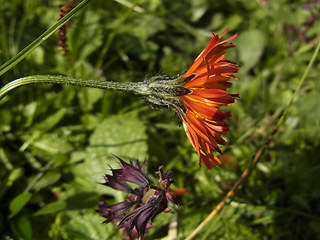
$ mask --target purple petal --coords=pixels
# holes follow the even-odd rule
[[[101,202],[99,205],[98,209],[97,211],[104,217],[108,219],[103,223],[115,222],[119,222],[125,215],[128,210],[136,203],[134,202],[120,202],[112,205],[108,205],[107,202]]]
[[[139,235],[138,231],[134,228],[135,229],[130,230],[132,231],[127,231],[127,235],[128,235],[130,240],[138,239]],[[151,223],[148,223],[146,227],[146,231],[147,230],[154,227]]]
[[[115,158],[116,156],[122,165],[120,169],[111,170],[114,171],[112,172],[122,176],[120,177],[125,181],[127,181],[138,185],[142,187],[147,187],[149,184],[149,182],[144,175],[144,173],[140,170],[145,168],[141,165],[139,165],[139,168],[135,167],[132,165],[127,163],[118,157],[116,155]]]
[[[140,211],[140,214],[135,217],[132,223],[134,224],[134,225],[142,239],[143,238],[145,233],[148,222],[155,214],[157,212],[157,208],[152,204],[150,204],[150,206],[145,205],[148,207],[143,211]]]
[[[130,231],[134,228],[138,231],[138,235],[143,239],[146,229],[147,224],[148,222],[157,211],[157,203],[153,202],[142,206],[129,213],[119,224],[119,228],[125,228],[129,231]]]
[[[168,203],[165,197],[164,196],[164,192],[162,192],[155,201],[147,203],[147,204],[140,207],[129,213],[123,218],[119,224],[119,228],[126,228],[128,232],[129,231],[131,231],[134,227],[138,232],[139,236],[143,239],[146,229],[149,220],[153,221],[156,216],[167,208],[167,203]]]
[[[114,189],[122,191],[122,192],[131,193],[134,191],[130,185],[128,184],[122,179],[117,176],[105,175],[105,180],[107,181],[103,184],[110,187]]]
[[[145,175],[145,161],[142,163],[141,163],[138,161],[136,161],[134,165],[134,167],[138,169]]]
[[[173,203],[178,206],[181,204],[179,202],[174,195],[168,192],[166,192],[166,197],[167,201]]]

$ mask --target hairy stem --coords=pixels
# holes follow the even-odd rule
[[[110,90],[127,91],[133,92],[137,94],[145,95],[148,94],[148,90],[144,82],[116,82],[99,80],[85,79],[63,76],[41,75],[34,75],[36,76],[31,76],[20,78],[10,82],[4,86],[0,90],[0,100],[9,92],[14,89],[20,86],[34,84],[53,84],[72,85],[84,87],[88,87],[95,88]]]

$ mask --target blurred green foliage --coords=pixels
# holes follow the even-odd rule
[[[70,50],[68,57],[62,55],[55,37],[50,38],[23,61],[1,77],[1,85],[19,77],[36,74],[58,74],[86,78],[119,81],[140,81],[149,76],[160,73],[171,75],[183,73],[206,45],[212,32],[220,33],[229,26],[229,35],[238,31],[237,48],[228,51],[228,58],[240,64],[239,81],[235,80],[231,92],[240,94],[241,100],[229,108],[233,115],[229,122],[231,130],[227,137],[229,144],[224,149],[224,165],[209,171],[198,166],[198,158],[174,115],[167,111],[154,111],[148,108],[139,97],[125,93],[66,86],[41,85],[22,87],[12,92],[0,102],[0,232],[3,239],[119,239],[115,226],[100,224],[105,220],[95,212],[102,195],[111,202],[121,200],[122,195],[99,184],[110,166],[118,166],[112,153],[127,160],[131,158],[147,159],[148,177],[155,180],[154,173],[160,164],[174,171],[175,187],[186,187],[189,193],[181,198],[182,208],[176,209],[177,215],[161,214],[155,221],[156,228],[149,231],[148,239],[162,238],[169,239],[176,238],[171,232],[167,237],[169,225],[177,221],[177,239],[185,239],[221,200],[252,159],[263,141],[270,133],[269,119],[278,110],[285,106],[294,92],[319,40],[320,18],[320,1],[259,0],[255,1],[233,0],[220,1],[200,0],[177,1],[161,0],[114,1],[94,0],[73,19],[66,33]],[[297,102],[288,109],[288,116],[255,168],[230,201],[196,238],[205,239],[320,239],[320,110],[319,55],[299,94]],[[63,0],[0,0],[0,60],[2,64],[16,54],[57,21]]]

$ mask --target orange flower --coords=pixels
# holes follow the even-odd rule
[[[206,47],[196,59],[190,68],[181,78],[186,81],[182,87],[191,91],[187,94],[179,96],[185,111],[178,111],[182,120],[185,131],[193,147],[198,153],[200,159],[199,166],[203,161],[208,169],[212,169],[216,165],[221,165],[220,160],[214,154],[214,152],[222,153],[218,145],[225,145],[226,141],[221,137],[226,135],[229,130],[228,126],[224,121],[232,115],[229,113],[218,108],[221,106],[227,106],[234,102],[235,98],[239,97],[238,94],[229,94],[226,90],[233,84],[229,81],[231,77],[238,79],[234,75],[240,67],[231,61],[224,60],[226,53],[222,51],[236,46],[233,44],[224,44],[227,42],[236,38],[238,34],[235,34],[223,41],[219,42],[221,38],[229,30],[227,29],[220,35],[213,34],[213,36]]]

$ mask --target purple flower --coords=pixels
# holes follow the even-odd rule
[[[119,224],[119,228],[126,228],[129,232],[134,228],[136,228],[138,235],[139,236],[143,239],[146,229],[147,224],[149,220],[153,221],[156,216],[167,208],[167,201],[163,202],[164,198],[163,197],[163,193],[161,193],[161,196],[157,198],[153,201],[141,206],[130,212],[121,220]]]
[[[130,182],[138,185],[142,187],[146,187],[149,185],[149,181],[145,178],[144,173],[144,164],[145,163],[141,164],[137,161],[134,166],[131,164],[126,163],[126,162],[119,158],[120,157],[114,156],[117,157],[121,164],[122,164],[121,169],[113,169],[112,171],[114,175],[120,176],[120,178],[124,181]]]
[[[145,176],[144,163],[140,164],[138,161],[135,163],[130,162],[130,164],[117,157],[121,164],[121,169],[111,169],[112,175],[105,175],[106,182],[102,184],[129,194],[125,201],[111,205],[103,201],[99,204],[98,211],[102,216],[106,218],[105,223],[111,222],[118,225],[118,229],[124,228],[130,240],[136,237],[144,238],[146,230],[153,226],[149,223],[154,220],[156,216],[162,212],[168,212],[168,203],[171,202],[178,205],[176,200],[172,193],[169,191],[169,187],[174,181],[171,171],[164,173],[162,165],[157,173],[159,180],[159,186],[151,185]],[[137,184],[140,188],[133,189],[127,182]]]
[[[102,184],[108,186],[114,189],[119,190],[123,192],[129,193],[133,193],[133,191],[134,191],[132,187],[120,177],[119,177],[115,175],[105,175],[105,178],[106,182]]]
[[[121,202],[111,205],[109,205],[105,202],[103,201],[99,204],[98,211],[104,217],[108,219],[104,221],[104,223],[108,223],[111,222],[116,223],[122,220],[126,213],[135,203],[136,202],[131,202],[127,201],[125,202]]]

